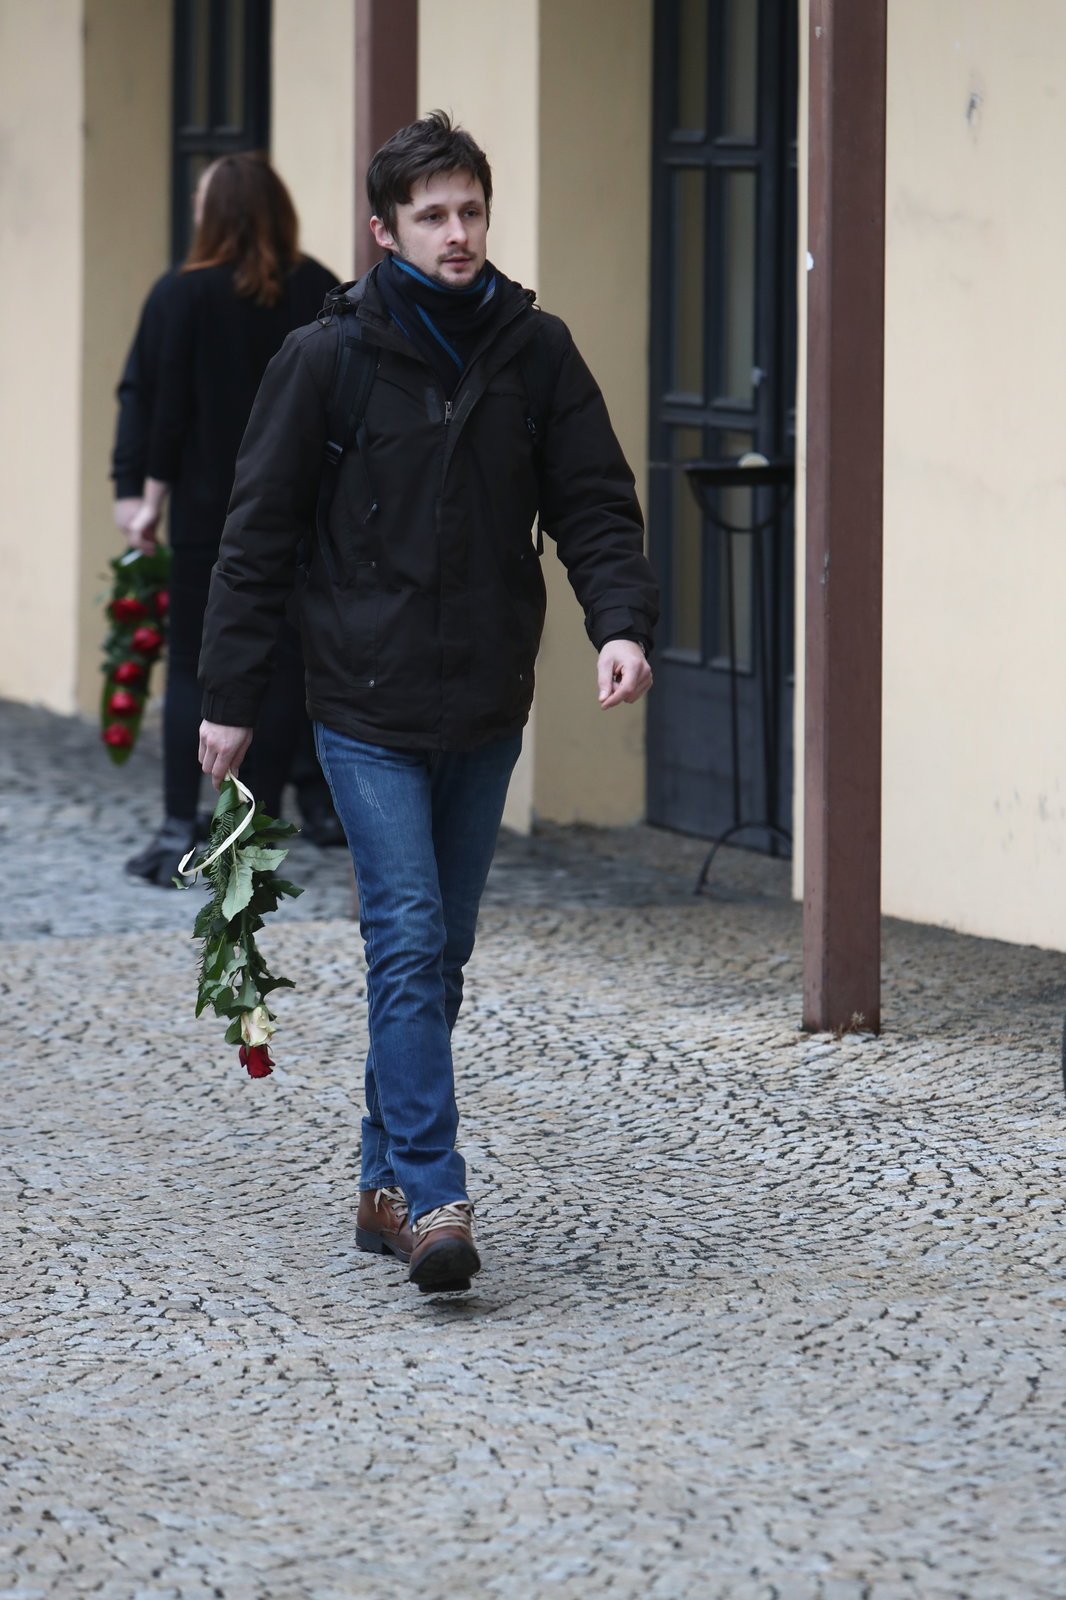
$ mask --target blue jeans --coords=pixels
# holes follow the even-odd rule
[[[366,951],[370,1047],[366,1065],[366,1115],[362,1122],[361,1189],[400,1185],[414,1219],[441,1205],[466,1199],[465,1164],[455,1145],[458,1123],[450,1037],[463,999],[463,969],[473,949],[479,904],[493,855],[509,780],[521,747],[521,734],[466,752],[397,750],[364,743],[316,722],[317,753],[348,839],[358,880],[361,930]]]

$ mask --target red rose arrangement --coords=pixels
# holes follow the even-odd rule
[[[211,891],[211,901],[201,909],[194,924],[193,937],[202,941],[196,1014],[198,1018],[210,1005],[216,1016],[229,1018],[225,1041],[239,1046],[239,1061],[253,1079],[267,1076],[274,1069],[268,1043],[276,1030],[276,1018],[266,1005],[266,996],[279,987],[293,987],[291,980],[271,974],[254,938],[263,925],[265,915],[277,909],[280,897],[297,897],[303,890],[275,874],[288,852],[282,841],[296,832],[294,826],[266,815],[240,780],[228,775],[221,787],[212,818],[210,835],[200,862],[188,864],[196,852],[192,850],[179,865],[179,874],[189,881],[202,872]],[[241,818],[242,803],[248,808]]]
[[[164,647],[168,596],[166,587],[170,563],[169,551],[161,547],[149,556],[132,549],[110,562],[113,579],[112,595],[106,609],[110,626],[104,645],[104,685],[101,702],[101,737],[113,762],[119,765],[128,759],[136,742],[149,689],[151,669]]]

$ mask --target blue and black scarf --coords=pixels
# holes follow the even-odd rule
[[[473,284],[460,288],[443,287],[391,253],[381,262],[375,281],[391,318],[438,374],[447,395],[451,397],[462,374],[495,317],[497,309],[495,270],[488,261]]]

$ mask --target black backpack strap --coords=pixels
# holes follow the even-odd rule
[[[520,350],[517,358],[527,404],[526,425],[533,439],[535,463],[539,477],[543,435],[558,376],[557,368],[553,362],[540,327]],[[542,527],[538,516],[537,539],[537,554],[544,554]]]
[[[526,424],[538,447],[550,408],[558,375],[540,327],[522,347],[517,356],[523,386],[526,394],[527,410]]]
[[[378,364],[377,351],[363,343],[358,316],[348,315],[343,321],[327,406],[327,429],[316,511],[318,540],[332,583],[340,582],[328,533],[328,517],[336,491],[340,467],[346,453],[358,440]]]

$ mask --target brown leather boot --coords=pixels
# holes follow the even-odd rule
[[[404,1262],[409,1261],[414,1247],[413,1233],[407,1219],[407,1205],[402,1190],[397,1187],[361,1190],[357,1215],[356,1242],[359,1249],[367,1252],[394,1256]]]
[[[465,1201],[443,1205],[421,1216],[414,1225],[414,1248],[411,1255],[409,1278],[423,1292],[435,1293],[470,1289],[470,1280],[480,1269],[480,1259],[473,1240],[473,1206]]]

